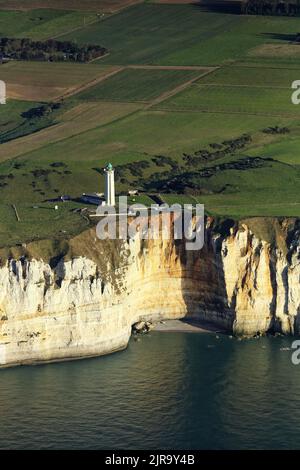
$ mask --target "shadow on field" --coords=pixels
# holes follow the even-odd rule
[[[209,12],[217,12],[225,14],[237,14],[237,15],[241,14],[241,3],[238,1],[225,1],[223,0],[219,1],[201,0],[197,2],[193,2],[193,6],[199,10],[200,8],[202,11]]]
[[[282,41],[293,42],[297,39],[297,35],[296,34],[280,33],[263,33],[261,34],[269,39],[280,40]]]
[[[101,175],[103,175],[103,171],[105,171],[101,168],[98,168],[94,167],[91,169]]]

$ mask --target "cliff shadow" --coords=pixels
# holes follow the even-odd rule
[[[234,224],[233,220],[229,219],[221,224],[218,228],[219,236],[214,231],[214,227],[206,228],[204,245],[201,250],[186,250],[186,240],[175,240],[177,253],[180,258],[183,271],[181,283],[182,289],[182,293],[187,309],[187,314],[183,321],[191,323],[196,323],[205,329],[230,333],[232,332],[235,319],[235,299],[230,303],[227,294],[225,277],[222,258],[222,241]]]

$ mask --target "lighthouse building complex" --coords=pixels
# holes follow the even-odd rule
[[[104,171],[105,171],[105,201],[106,205],[111,206],[115,206],[115,186],[114,175],[114,171],[113,167],[111,163],[109,163],[106,167]]]
[[[84,202],[91,204],[100,205],[115,206],[116,199],[115,196],[115,188],[114,171],[113,167],[110,162],[104,169],[105,177],[105,190],[104,194],[102,193],[93,193],[89,194],[83,193],[81,199]]]

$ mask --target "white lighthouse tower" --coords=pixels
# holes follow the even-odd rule
[[[105,201],[106,205],[111,206],[115,206],[115,186],[114,175],[114,171],[113,167],[111,163],[109,163],[104,170],[105,172]]]

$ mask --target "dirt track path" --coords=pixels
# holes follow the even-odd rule
[[[116,68],[112,71],[106,74],[96,78],[77,87],[70,90],[56,98],[55,102],[56,101],[60,101],[64,99],[70,98],[70,97],[88,89],[98,84],[125,69],[125,67],[121,66],[116,66]]]
[[[89,26],[98,22],[104,21],[114,15],[129,7],[139,3],[143,3],[143,0],[131,0],[126,4],[114,10],[109,12],[105,11],[100,14],[104,16],[101,16],[96,18],[96,19],[86,23],[81,26],[63,32],[53,36],[48,37],[47,39],[56,39],[70,33],[82,30]]]
[[[224,110],[213,109],[209,110],[209,109],[202,108],[178,107],[173,107],[163,106],[156,109],[161,111],[181,113],[190,113],[197,114],[201,113],[212,114],[217,114],[232,115],[230,114],[245,116],[261,116],[266,117],[289,118],[295,118],[299,117],[298,114],[287,114],[265,113],[245,111],[237,111],[222,109]]]
[[[89,26],[98,22],[100,22],[100,19],[97,17],[96,19],[86,23],[85,25],[74,28],[59,34],[50,36],[47,38],[45,39],[56,39],[60,37],[64,36],[67,34],[81,30]]]
[[[202,78],[208,75],[218,69],[220,67],[214,67],[216,68],[212,68],[205,73],[204,74],[200,74],[189,80],[172,89],[173,90],[169,90],[161,95],[157,98],[153,100],[150,104],[146,105],[144,109],[146,110],[151,108],[154,106],[159,104],[163,102],[182,91],[192,84],[200,78]],[[203,71],[203,66],[202,69]]]
[[[126,67],[129,69],[133,69],[154,70],[200,70],[204,71],[206,70],[207,72],[214,71],[217,67],[196,66],[178,66],[172,65],[168,66],[160,65],[127,65]]]

